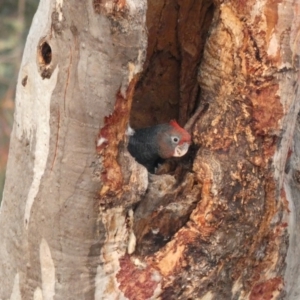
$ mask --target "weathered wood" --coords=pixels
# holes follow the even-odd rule
[[[162,274],[161,297],[167,299],[297,299],[298,289],[297,282],[298,266],[294,258],[300,254],[297,245],[296,223],[292,221],[299,213],[295,204],[297,189],[291,193],[289,183],[283,184],[286,180],[285,165],[292,146],[292,138],[300,103],[298,93],[298,69],[299,42],[296,37],[299,24],[297,4],[289,2],[275,4],[267,2],[253,1],[246,4],[232,2],[216,3],[215,11],[198,76],[202,101],[210,107],[197,123],[193,131],[194,142],[199,148],[193,163],[193,173],[187,172],[184,182],[193,174],[192,186],[202,186],[201,196],[192,193],[191,188],[185,189],[182,196],[177,197],[178,188],[165,188],[165,196],[159,188],[159,195],[153,198],[163,200],[151,202],[152,193],[151,184],[147,195],[136,211],[137,254],[148,254],[147,263]],[[197,203],[186,224],[182,227],[182,213]],[[160,177],[153,186],[163,186],[167,179]],[[174,194],[172,198],[175,203],[169,206],[170,189]],[[289,232],[292,246],[289,250]],[[182,199],[190,199],[188,204]],[[164,246],[158,251],[159,244]],[[161,207],[160,203],[168,204]]]
[[[99,130],[104,124],[104,117],[110,115],[114,110],[117,95],[121,95],[130,111],[131,97],[126,91],[141,68],[146,47],[145,17],[146,1],[96,1],[40,1],[27,41],[18,80],[15,118],[11,141],[6,182],[0,217],[0,299],[92,299],[101,293],[103,298],[108,299],[109,289],[104,285],[114,263],[107,257],[102,257],[110,248],[103,247],[106,237],[112,229],[107,225],[114,216],[107,211],[99,217],[99,205],[98,194],[101,188],[101,175],[103,164],[96,152],[96,140]],[[115,207],[116,229],[124,228],[122,239],[118,241],[120,254],[127,250],[126,209]],[[115,139],[117,144],[124,137],[125,125],[128,121],[129,113],[120,116],[119,134]]]
[[[298,299],[299,291],[299,174],[299,62],[299,3],[288,1],[280,3],[260,0],[243,2],[179,1],[148,1],[147,18],[145,1],[121,1],[95,0],[89,3],[41,1],[26,45],[18,82],[15,121],[12,137],[6,185],[0,218],[0,299],[176,299]],[[185,158],[173,161],[167,175],[148,175],[145,168],[136,163],[126,149],[126,130],[130,113],[133,126],[140,127],[178,117],[183,125],[199,105],[207,108],[192,128],[194,144]],[[146,45],[146,24],[148,28],[148,49]]]

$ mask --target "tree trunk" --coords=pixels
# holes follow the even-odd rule
[[[180,1],[100,0],[81,3],[42,0],[32,24],[22,62],[17,89],[15,120],[11,141],[5,189],[0,218],[0,299],[263,299],[298,299],[300,292],[299,254],[300,180],[299,150],[300,122],[297,118],[300,107],[299,74],[299,54],[300,2],[285,1],[281,3],[261,0],[242,2]],[[194,144],[186,157],[166,163],[167,174],[151,175],[130,156],[126,149],[127,137],[125,133],[129,118],[133,127],[143,127],[176,118],[184,125],[199,105],[207,108],[198,118],[192,131]]]
[[[100,294],[103,299],[109,299],[108,294],[118,286],[108,281],[108,276],[117,273],[117,266],[112,262],[126,250],[126,209],[121,207],[112,208],[114,214],[107,211],[99,214],[99,200],[97,196],[102,184],[100,175],[104,167],[101,157],[96,154],[96,138],[100,128],[104,126],[104,117],[114,112],[116,99],[120,99],[122,107],[121,116],[116,122],[111,143],[107,149],[113,149],[112,160],[116,160],[117,143],[124,134],[131,104],[131,93],[137,74],[141,69],[147,44],[145,26],[146,1],[141,1],[105,1],[47,1],[41,0],[27,40],[18,80],[15,118],[11,141],[4,197],[1,209],[0,235],[0,299],[91,299]],[[110,235],[110,216],[115,217],[115,229],[119,231],[114,245],[105,243]],[[106,253],[111,249],[118,249],[119,253]]]

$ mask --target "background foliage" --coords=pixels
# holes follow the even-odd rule
[[[9,143],[9,138],[13,122],[14,102],[16,83],[19,68],[21,61],[23,49],[33,16],[37,8],[39,1],[37,0],[2,0],[0,3],[0,202],[1,202],[5,176],[5,169],[7,160]]]

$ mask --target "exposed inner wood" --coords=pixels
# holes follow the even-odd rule
[[[212,19],[214,8],[212,1],[194,1],[190,0],[186,1],[180,0],[176,1],[168,0],[161,1],[149,0],[147,14],[148,44],[146,60],[141,78],[136,87],[130,121],[133,128],[139,128],[167,122],[171,119],[177,119],[182,126],[186,123],[188,119],[199,103],[199,86],[197,82],[197,74],[203,53],[203,49],[207,35]]]
[[[299,292],[299,186],[300,178],[299,139],[300,121],[296,119],[299,111],[299,5],[294,1],[277,2],[272,0],[228,1],[161,1],[149,0],[147,14],[149,41],[143,73],[135,87],[146,53],[146,32],[144,23],[147,6],[145,0],[95,0],[91,2],[69,0],[52,2],[41,1],[28,40],[18,82],[15,117],[5,191],[0,216],[0,299],[7,299],[63,299],[132,299],[282,299],[287,293],[294,300]],[[175,172],[162,175],[151,175],[126,152],[126,130],[134,91],[134,100],[131,117],[131,127],[141,127],[177,119],[183,126],[200,104],[208,103],[206,110],[191,129],[194,144]],[[44,38],[52,49],[41,47]]]
[[[285,191],[281,183],[285,168],[274,159],[275,154],[284,157],[291,144],[291,138],[287,141],[282,130],[288,113],[294,124],[298,112],[291,109],[296,103],[294,83],[297,79],[297,67],[286,68],[282,65],[293,66],[292,55],[287,56],[286,51],[291,52],[284,37],[289,26],[289,9],[278,20],[277,10],[269,9],[268,5],[257,11],[236,3],[216,4],[215,11],[209,2],[195,4],[203,10],[191,9],[199,12],[193,30],[184,37],[180,16],[174,31],[170,29],[182,12],[191,10],[190,2],[176,4],[168,2],[157,4],[150,1],[148,12],[149,43],[144,73],[137,86],[131,117],[132,127],[141,127],[168,121],[170,117],[178,118],[182,124],[186,122],[201,100],[209,103],[209,108],[195,126],[193,132],[194,143],[198,148],[192,168],[179,182],[169,175],[150,177],[148,192],[135,211],[134,231],[137,237],[136,255],[143,258],[162,275],[162,299],[192,299],[210,294],[217,299],[243,298],[258,299],[261,295],[275,299],[284,295],[284,275],[288,236],[286,219],[289,212]],[[183,47],[190,36],[194,37],[198,29],[198,40],[194,41],[200,51],[192,52],[193,47]],[[211,19],[211,13],[215,13],[213,21],[197,28],[205,18]],[[152,24],[149,15],[154,16],[158,11],[160,15],[159,21]],[[274,176],[274,165],[280,174],[278,180]],[[279,41],[281,47],[271,44],[274,38]],[[278,22],[282,25],[279,31],[273,32]],[[290,81],[284,80],[282,73],[289,76]],[[197,83],[191,79],[198,73]],[[206,33],[209,37],[204,44]]]

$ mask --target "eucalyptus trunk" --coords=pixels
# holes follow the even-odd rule
[[[282,299],[297,300],[300,293],[300,233],[300,186],[300,127],[299,54],[300,2],[245,1],[184,1],[96,0],[88,2],[42,0],[35,16],[25,49],[18,79],[15,119],[11,140],[5,189],[0,218],[0,299],[7,299],[233,299]],[[182,126],[188,123],[194,140],[187,157],[166,162],[156,174],[150,174],[130,156],[126,147],[128,140],[126,130],[129,123],[135,128],[166,122],[172,118],[178,119]]]

